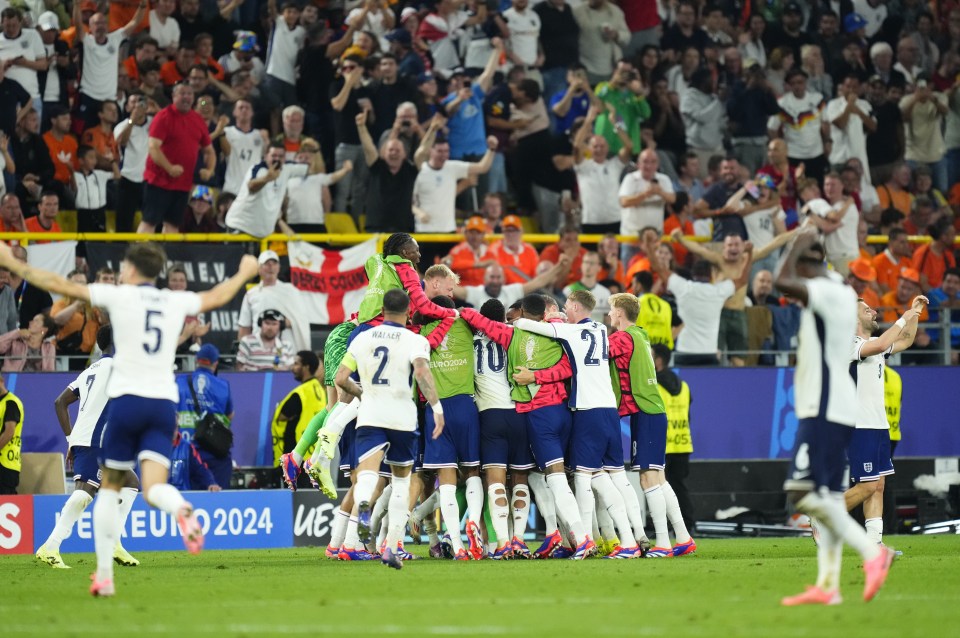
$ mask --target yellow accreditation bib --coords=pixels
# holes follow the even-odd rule
[[[274,413],[271,427],[274,459],[274,467],[279,467],[281,457],[283,453],[284,434],[289,424],[279,419],[282,406],[295,394],[299,396],[302,408],[299,419],[295,427],[296,439],[299,440],[312,418],[326,406],[326,393],[319,379],[315,377],[293,389],[279,404]],[[313,446],[307,452],[308,456],[312,454]]]
[[[681,382],[681,391],[676,396],[672,395],[662,386],[657,386],[665,404],[668,423],[666,454],[672,454],[693,453],[693,447],[689,422],[690,392],[687,382]]]
[[[901,437],[900,420],[901,416],[902,396],[902,380],[900,375],[894,370],[887,366],[884,366],[884,400],[887,420],[889,424],[890,441],[900,441]]]
[[[0,401],[0,419],[5,415],[8,403],[14,403],[19,409],[20,417],[14,428],[13,436],[9,442],[0,449],[0,465],[14,471],[21,471],[21,465],[22,428],[24,419],[24,412],[23,405],[19,398],[9,391]]]

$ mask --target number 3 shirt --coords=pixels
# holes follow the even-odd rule
[[[856,382],[858,405],[856,423],[856,429],[889,429],[889,424],[886,417],[884,379],[885,360],[892,353],[892,347],[883,352],[865,357],[861,356],[861,349],[868,341],[859,336],[855,336],[851,357],[851,374]],[[869,341],[875,341],[877,337],[871,337]]]
[[[107,386],[107,397],[114,398],[127,395],[178,402],[179,396],[174,374],[174,363],[178,339],[186,318],[200,313],[201,299],[197,293],[156,288],[148,285],[137,286],[129,285],[92,284],[88,286],[92,306],[106,308],[111,320],[115,350],[113,370]]]

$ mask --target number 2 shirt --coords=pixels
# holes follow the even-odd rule
[[[201,300],[197,293],[156,288],[148,285],[137,286],[129,285],[92,284],[88,286],[92,306],[105,308],[110,316],[115,347],[114,366],[107,387],[107,396],[111,398],[127,395],[177,401],[179,396],[174,374],[174,364],[178,339],[186,317],[200,314]]]

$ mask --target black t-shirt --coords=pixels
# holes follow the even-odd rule
[[[344,107],[340,112],[334,110],[335,124],[335,137],[337,144],[360,145],[355,119],[362,109],[359,102],[363,99],[371,100],[371,94],[367,87],[357,86],[352,89]],[[331,99],[337,96],[343,87],[345,80],[341,78],[330,86],[329,95]],[[376,122],[368,122],[368,126],[376,127]]]
[[[21,329],[26,329],[33,318],[37,315],[49,311],[53,304],[52,296],[45,291],[24,281],[16,288],[14,292],[19,304],[19,323]]]
[[[691,36],[687,36],[683,34],[679,27],[675,25],[666,30],[661,42],[661,49],[665,51],[670,50],[675,50],[679,56],[685,49],[691,46],[695,47],[702,53],[707,45],[711,42],[705,31],[695,26]]]
[[[366,232],[414,232],[414,220],[412,210],[413,191],[418,172],[410,161],[405,161],[396,174],[392,173],[384,160],[379,158],[369,168],[369,173],[366,206]]]
[[[764,44],[768,52],[778,47],[789,47],[793,53],[794,59],[798,63],[801,59],[801,46],[814,43],[812,36],[806,32],[801,30],[796,36],[789,34],[778,25],[774,24],[768,26],[763,38]]]
[[[533,10],[539,15],[541,23],[540,39],[544,54],[544,69],[561,68],[566,68],[579,61],[579,27],[573,15],[572,9],[569,4],[564,4],[562,9],[558,10],[555,6],[548,2],[544,2],[537,5]]]
[[[303,408],[299,394],[292,394],[289,399],[285,402],[281,408],[281,414],[287,419],[284,434],[284,452],[288,452],[294,449],[297,443],[296,427],[300,419]]]
[[[332,111],[329,89],[334,80],[335,74],[333,65],[326,55],[327,49],[326,45],[307,46],[299,53],[299,60],[300,76],[298,80],[298,94],[306,111],[310,113],[326,113]]]
[[[13,138],[16,125],[16,117],[18,109],[23,105],[31,101],[30,94],[17,82],[5,77],[0,84],[0,128],[9,138]]]
[[[892,163],[901,159],[903,150],[900,146],[897,132],[902,129],[902,115],[898,104],[888,101],[878,107],[874,106],[873,114],[877,122],[877,127],[875,131],[867,134],[867,157],[870,165],[883,165]]]
[[[713,217],[714,224],[713,241],[722,242],[727,234],[734,232],[741,236],[744,240],[748,239],[746,227],[741,216],[737,215],[719,215]],[[704,193],[703,198],[712,210],[722,208],[733,194],[741,188],[742,184],[738,183],[730,187],[721,182],[713,185]]]
[[[406,79],[399,78],[394,84],[386,84],[379,82],[373,84],[369,87],[375,115],[375,120],[373,124],[373,139],[379,139],[380,135],[392,127],[395,119],[397,107],[404,102],[411,102],[416,98],[415,91]]]

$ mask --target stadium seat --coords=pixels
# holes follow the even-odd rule
[[[347,213],[328,213],[325,218],[325,222],[329,233],[334,234],[354,234],[358,233],[357,227],[351,215]]]
[[[60,210],[57,215],[56,220],[62,231],[70,233],[77,232],[77,215],[75,210]]]
[[[523,216],[520,218],[523,228],[524,233],[535,234],[541,233],[538,222],[535,217]]]

